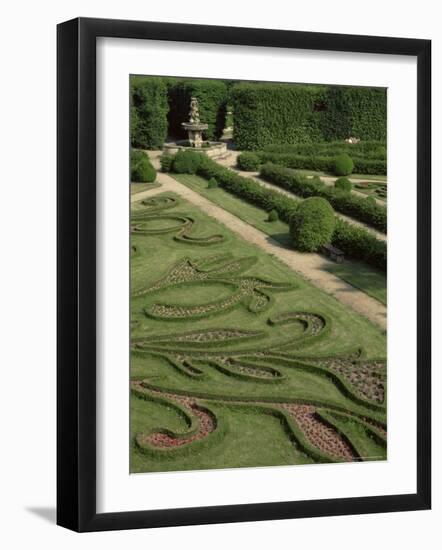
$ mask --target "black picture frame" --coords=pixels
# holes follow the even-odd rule
[[[429,509],[431,505],[431,351],[430,331],[431,236],[431,40],[348,35],[150,22],[80,18],[58,24],[57,99],[58,261],[57,416],[57,524],[79,532],[280,519],[419,510]],[[404,55],[417,57],[417,359],[417,493],[368,497],[233,505],[110,513],[96,513],[96,243],[94,237],[96,233],[96,41],[97,37],[106,37],[291,48],[331,51]]]

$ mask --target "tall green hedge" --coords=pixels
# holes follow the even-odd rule
[[[292,144],[339,140],[354,136],[364,140],[386,140],[386,89],[372,88],[323,86],[263,83],[238,83],[231,89],[234,117],[234,140],[238,148],[246,150],[262,149],[271,144]]]
[[[168,128],[167,114],[169,109],[167,98],[167,89],[166,84],[163,79],[156,77],[132,76],[130,80],[130,98],[131,102],[130,115],[131,143],[132,147],[147,149],[154,149],[161,148],[167,136]]]
[[[234,119],[233,139],[238,148],[247,150],[260,149],[272,143],[310,143],[321,139],[319,119],[320,111],[315,110],[317,106],[322,104],[322,99],[325,93],[325,88],[317,86],[309,86],[244,82],[233,86],[231,91]]]
[[[217,140],[221,136],[225,126],[226,108],[228,93],[228,88],[224,81],[216,80],[191,79],[187,80],[181,80],[171,81],[169,87],[169,133],[177,138],[186,138],[187,134],[182,128],[181,123],[189,119],[190,100],[193,95],[198,99],[200,118],[203,123],[208,123],[209,129],[203,133],[207,140]]]
[[[350,136],[354,136],[364,140],[387,140],[387,94],[385,88],[374,88],[352,87],[334,86],[327,89],[325,101],[327,107],[321,118],[321,131],[325,140],[335,140],[344,139]]]

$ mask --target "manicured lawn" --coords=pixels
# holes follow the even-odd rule
[[[130,184],[130,194],[132,195],[146,190],[155,188],[160,187],[160,184],[156,183],[134,183],[134,182]]]
[[[358,419],[364,417],[385,424],[385,406],[369,404],[352,389],[344,390],[333,377],[314,367],[305,367],[309,357],[342,355],[356,348],[364,349],[367,360],[385,358],[386,339],[383,331],[300,277],[275,258],[241,238],[181,198],[168,193],[178,199],[177,205],[165,211],[165,215],[188,216],[194,220],[192,237],[222,234],[225,241],[207,246],[176,240],[173,233],[130,236],[134,253],[131,259],[131,311],[133,351],[131,357],[131,380],[145,381],[147,392],[156,391],[172,400],[177,395],[191,396],[201,406],[207,407],[225,429],[224,435],[213,444],[194,452],[175,453],[167,450],[148,454],[131,442],[131,472],[141,472],[311,463],[313,455],[292,439],[280,413],[268,414],[266,410],[280,411],[280,403],[314,403],[351,414],[353,423],[346,428],[357,437],[361,447],[377,452],[365,438]],[[131,429],[133,437],[161,429],[180,433],[187,429],[182,416],[165,401],[146,400],[132,394],[131,403]],[[286,224],[265,222],[265,213],[239,201],[220,189],[203,191],[230,211],[253,218],[253,225],[265,227],[276,235],[287,231]],[[216,269],[221,273],[215,281],[194,279],[180,285],[163,282],[175,266],[188,265],[197,265],[201,276]],[[179,311],[192,306],[200,308],[213,303],[210,316],[202,318],[186,314],[174,320],[167,316],[153,317],[147,313],[160,303]],[[302,320],[276,324],[270,321],[283,314],[295,314],[323,315],[331,332],[320,334]],[[217,305],[236,292],[235,288],[248,288],[258,284],[253,303],[250,298],[242,300],[233,308],[222,310]],[[279,378],[261,379],[256,375],[267,372],[272,353],[283,351],[299,360],[276,361]],[[249,364],[232,375],[226,373],[226,368],[234,369],[234,359],[237,355]],[[206,182],[200,178],[190,177],[187,184],[196,188]],[[263,295],[258,287],[263,280],[268,282]],[[246,331],[247,338],[238,340],[237,331]],[[202,340],[207,331],[214,342]],[[313,330],[311,338],[303,336],[306,330]],[[261,307],[255,311],[250,309],[252,303]],[[137,210],[144,207],[137,203],[131,206]],[[187,366],[178,366],[185,357]],[[269,354],[260,350],[276,350]]]
[[[368,267],[361,263],[351,262],[353,263],[348,263],[336,264],[325,268],[330,272],[349,283],[353,286],[362,290],[367,294],[378,300],[385,305],[387,305],[387,283],[385,274]]]
[[[283,244],[289,244],[288,228],[287,224],[280,220],[272,222],[267,222],[268,213],[259,208],[252,205],[229,193],[220,187],[212,189],[207,189],[207,181],[199,176],[186,174],[169,174],[174,178],[214,203],[270,236]]]

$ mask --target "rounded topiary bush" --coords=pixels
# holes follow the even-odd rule
[[[187,151],[181,150],[176,154],[174,158],[172,167],[174,172],[179,173],[195,174],[197,171],[202,161],[202,153],[198,153],[194,151],[188,150]]]
[[[335,187],[336,188],[344,191],[349,192],[352,190],[353,186],[352,182],[347,178],[345,177],[341,177],[336,180],[334,185]]]
[[[311,252],[317,250],[323,245],[330,243],[333,233],[335,225],[335,216],[333,208],[328,201],[320,197],[311,197],[301,202],[292,215],[290,221],[290,232],[294,245],[298,250]]]
[[[258,171],[260,164],[260,160],[258,156],[254,153],[250,152],[245,152],[238,155],[237,162],[240,169],[246,171]]]
[[[267,221],[270,222],[274,222],[278,220],[279,218],[278,213],[276,209],[273,209],[269,212]]]
[[[334,171],[337,176],[346,176],[352,173],[354,165],[353,161],[347,153],[343,153],[335,157],[334,166]]]
[[[218,187],[218,181],[213,177],[209,179],[208,184],[208,189],[213,189]]]
[[[142,182],[151,183],[155,181],[156,177],[156,171],[152,165],[147,155],[143,151],[132,150],[130,159],[131,163],[131,182]]]
[[[160,157],[160,163],[162,172],[169,172],[171,171],[174,158],[172,155],[164,154]]]

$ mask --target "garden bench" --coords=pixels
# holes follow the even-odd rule
[[[344,260],[344,252],[338,248],[330,244],[325,244],[322,248],[323,253],[338,263],[342,263]]]

